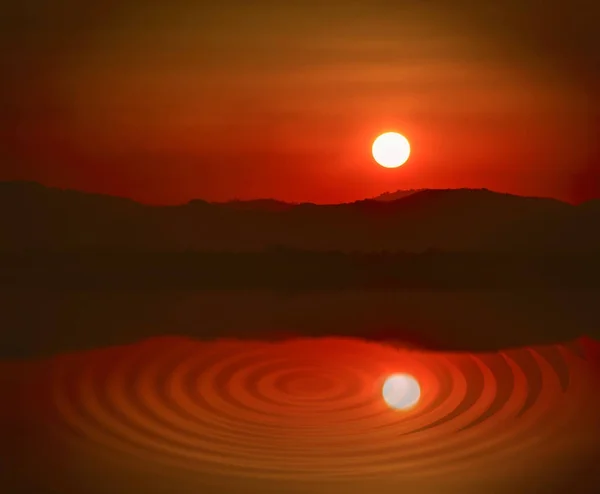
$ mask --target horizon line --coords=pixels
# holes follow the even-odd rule
[[[250,199],[244,199],[236,197],[227,200],[211,201],[197,197],[191,198],[185,202],[171,203],[153,203],[141,201],[127,196],[82,189],[49,185],[33,180],[0,180],[0,186],[10,184],[32,185],[47,189],[52,189],[67,192],[73,192],[90,195],[126,200],[143,206],[154,207],[176,207],[185,206],[195,202],[202,202],[213,205],[226,205],[234,203],[248,203],[266,201],[292,206],[308,205],[321,206],[332,206],[347,205],[370,201],[386,203],[391,203],[403,200],[406,197],[390,200],[381,200],[380,197],[408,191],[412,195],[432,191],[446,192],[451,191],[484,191],[492,194],[516,197],[526,199],[553,200],[571,206],[578,206],[590,202],[600,200],[600,196],[575,203],[550,196],[524,195],[492,189],[485,187],[433,187],[398,189],[394,191],[385,191],[376,196],[368,197],[345,202],[333,202],[289,201],[272,197],[258,197]]]

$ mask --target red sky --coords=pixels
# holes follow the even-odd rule
[[[40,2],[36,10],[14,0],[0,24],[0,71],[10,75],[0,83],[0,180],[27,179],[50,185],[127,196],[147,203],[179,203],[196,197],[214,201],[271,197],[291,201],[338,202],[364,198],[395,189],[433,187],[482,187],[521,194],[553,196],[574,202],[600,195],[599,108],[596,90],[600,65],[593,0],[551,1],[541,4],[528,0],[494,3],[471,0],[387,1],[288,1],[155,2],[127,0],[94,6],[72,1]],[[406,166],[392,170],[377,167],[370,155],[371,142],[381,131],[398,130],[410,139],[414,152]]]

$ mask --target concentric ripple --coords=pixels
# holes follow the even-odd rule
[[[152,341],[75,358],[57,359],[50,375],[53,405],[66,431],[107,451],[202,473],[253,478],[289,480],[311,480],[367,478],[383,475],[405,479],[429,478],[490,469],[501,462],[516,461],[531,450],[542,451],[552,449],[558,431],[578,421],[591,385],[581,377],[584,360],[566,345],[488,354],[447,354],[423,352],[349,339],[302,339],[276,343],[230,341],[202,342],[175,339]],[[382,398],[381,387],[386,376],[400,372],[410,373],[419,381],[422,393],[419,404],[407,412],[389,409]]]

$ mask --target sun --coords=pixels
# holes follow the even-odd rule
[[[403,410],[407,410],[415,406],[419,401],[421,394],[420,386],[417,380],[412,376],[408,374],[393,374],[386,379],[383,385],[382,392],[383,398],[387,405],[394,409]]]
[[[408,160],[411,151],[410,144],[404,136],[395,132],[387,132],[376,138],[372,146],[372,153],[373,157],[378,164],[386,168],[395,168],[401,166]]]

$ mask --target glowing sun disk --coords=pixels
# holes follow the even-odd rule
[[[376,138],[372,146],[372,155],[376,162],[382,166],[388,168],[395,168],[400,166],[408,160],[411,150],[408,140],[403,136],[395,132],[387,132]]]

